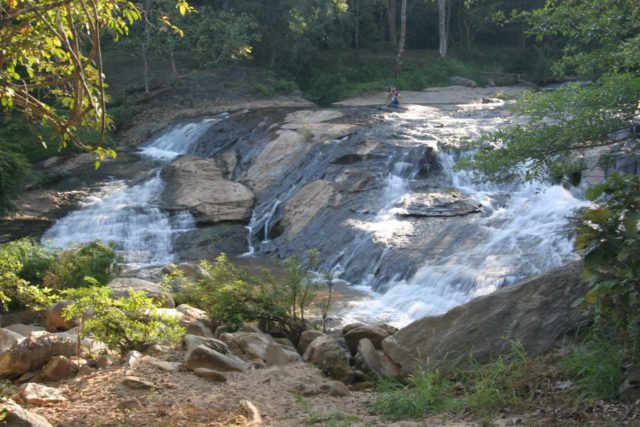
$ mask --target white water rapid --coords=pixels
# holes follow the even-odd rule
[[[370,297],[353,303],[343,317],[344,323],[374,319],[402,326],[425,316],[441,314],[458,305],[463,304],[475,297],[493,292],[500,287],[549,270],[576,258],[572,239],[568,234],[569,217],[577,210],[588,203],[561,186],[538,183],[516,185],[473,184],[470,174],[465,171],[454,171],[454,156],[440,151],[438,158],[449,185],[482,204],[484,213],[473,217],[481,231],[478,238],[460,245],[449,256],[421,266],[409,280],[395,280],[385,286],[386,293],[371,292],[364,281],[359,288],[370,291]],[[387,180],[386,205],[366,229],[384,239],[405,232],[412,226],[410,222],[395,217],[392,205],[409,192],[411,177],[392,172]],[[466,126],[471,126],[472,136],[493,128],[499,123],[490,121],[479,124],[464,120]],[[412,142],[427,141],[425,130],[418,127],[412,133]],[[398,122],[415,121],[416,117],[404,118],[398,114]],[[440,121],[448,118],[439,116]]]
[[[99,193],[88,198],[81,209],[73,212],[58,221],[42,238],[43,244],[61,248],[68,248],[96,240],[114,243],[117,251],[129,268],[137,268],[162,265],[175,261],[174,241],[180,234],[195,228],[195,221],[191,214],[187,211],[170,214],[161,210],[158,206],[164,187],[159,168],[144,182],[132,186],[122,181],[114,181],[104,186]],[[188,152],[212,125],[224,119],[227,115],[221,115],[216,118],[174,126],[144,146],[140,151],[143,159],[150,159],[165,164],[177,157]]]

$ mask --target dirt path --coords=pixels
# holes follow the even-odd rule
[[[44,416],[54,425],[67,427],[128,426],[178,427],[215,426],[245,426],[252,425],[240,403],[243,399],[252,402],[260,413],[264,426],[285,427],[312,426],[380,426],[415,427],[420,426],[469,427],[477,424],[438,418],[393,423],[371,414],[369,406],[374,394],[370,391],[351,391],[348,396],[334,397],[320,391],[320,387],[331,382],[317,368],[306,363],[252,370],[248,372],[227,374],[227,383],[217,383],[198,377],[188,371],[166,372],[144,361],[133,369],[117,366],[93,371],[57,385],[69,401],[50,407],[32,407],[31,410]],[[156,390],[132,390],[121,384],[126,375],[134,375],[156,385]],[[182,353],[175,352],[165,355],[163,359],[176,362],[181,361]]]

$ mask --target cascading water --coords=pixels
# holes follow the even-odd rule
[[[167,264],[175,260],[173,245],[176,238],[182,233],[195,228],[194,217],[187,211],[170,214],[157,207],[165,186],[158,168],[145,182],[131,186],[121,181],[112,182],[103,187],[102,192],[88,199],[82,209],[71,213],[60,220],[41,238],[44,244],[60,248],[69,248],[79,244],[97,240],[114,243],[118,254],[122,256],[126,265],[131,268],[136,268]],[[140,149],[142,157],[163,163],[167,163],[180,155],[188,153],[190,149],[211,126],[227,117],[222,115],[215,118],[174,126]]]
[[[113,242],[127,264],[134,266],[159,265],[173,262],[172,243],[177,234],[195,227],[193,217],[187,212],[181,212],[172,217],[155,207],[158,198],[163,190],[164,186],[158,170],[152,178],[141,184],[129,187],[123,182],[113,183],[106,188],[102,195],[91,197],[86,203],[85,207],[68,215],[56,223],[43,237],[43,242],[55,247],[68,248],[78,244],[98,240],[105,242]]]
[[[375,319],[401,326],[425,316],[441,314],[478,296],[490,293],[498,288],[562,265],[576,258],[572,240],[567,231],[570,215],[588,204],[561,186],[539,183],[496,185],[490,183],[474,184],[468,171],[454,171],[455,159],[451,154],[440,152],[439,158],[443,174],[449,185],[482,205],[484,214],[473,219],[481,232],[472,244],[462,244],[446,257],[423,264],[410,279],[394,280],[384,286],[387,290],[383,294],[372,292],[370,299],[354,302],[348,312],[344,314],[344,322]],[[391,173],[387,181],[388,204],[379,213],[369,227],[370,232],[395,235],[400,227],[411,225],[395,217],[393,203],[404,194],[409,194],[409,177]],[[414,136],[418,140],[421,136],[417,130]]]

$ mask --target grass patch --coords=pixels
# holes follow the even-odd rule
[[[601,400],[616,402],[625,360],[624,348],[614,338],[606,337],[598,340],[591,338],[581,347],[565,355],[553,353],[538,357],[528,357],[519,343],[512,342],[512,354],[500,357],[487,364],[480,364],[470,360],[467,368],[441,371],[418,372],[404,381],[386,380],[378,382],[376,395],[371,408],[373,412],[391,420],[413,419],[446,413],[455,416],[470,416],[484,425],[489,425],[500,413],[525,413],[542,408],[554,408],[569,414],[590,412],[595,404]]]
[[[409,377],[405,384],[395,380],[385,380],[378,383],[376,398],[372,407],[374,412],[383,415],[390,420],[399,420],[409,418],[419,418],[427,415],[445,412],[459,406],[460,402],[454,399],[454,383],[446,376],[437,371],[431,372],[420,371]]]
[[[618,390],[622,380],[621,375],[624,362],[624,352],[621,346],[611,342],[596,342],[587,343],[583,348],[573,351],[563,358],[561,362],[561,367],[567,376],[576,380],[582,394],[587,400],[593,401],[601,399],[614,400],[618,398]]]

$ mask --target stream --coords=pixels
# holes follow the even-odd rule
[[[569,228],[570,214],[587,205],[579,190],[541,183],[498,185],[489,183],[475,184],[470,173],[454,169],[458,158],[471,154],[458,151],[453,141],[466,137],[474,137],[508,124],[510,119],[502,109],[471,109],[416,107],[405,111],[380,115],[383,119],[351,136],[309,146],[303,161],[293,165],[275,184],[258,194],[252,217],[246,226],[247,244],[244,258],[275,256],[282,258],[314,247],[320,251],[323,271],[330,271],[335,282],[349,286],[362,293],[338,313],[343,322],[375,320],[403,326],[424,316],[440,314],[473,298],[562,265],[577,258]],[[139,149],[140,160],[149,164],[148,176],[135,182],[112,181],[81,208],[58,221],[41,239],[45,244],[63,248],[98,239],[114,243],[125,264],[132,269],[159,266],[180,260],[174,248],[179,237],[198,227],[189,211],[165,212],[158,205],[164,186],[160,170],[180,155],[193,154],[215,134],[215,127],[229,118],[229,114],[174,125]],[[288,202],[310,182],[330,182],[334,191],[330,202],[317,212],[296,236],[283,232]],[[254,147],[246,156],[238,145],[235,149],[240,159],[235,176],[243,176],[243,166],[255,160]]]

